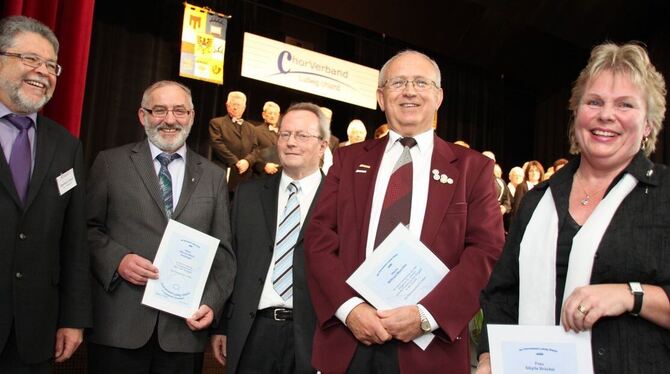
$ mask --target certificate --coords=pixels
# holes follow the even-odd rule
[[[143,304],[180,317],[189,318],[198,309],[213,260],[219,245],[219,240],[171,219],[164,233],[153,263],[159,270],[159,279],[148,279],[142,302]]]
[[[430,250],[403,225],[399,224],[348,279],[347,283],[373,306],[378,309],[389,309],[409,305],[415,305],[429,293],[443,278],[449,270],[434,253]],[[434,337],[433,333],[427,333],[413,340],[418,346],[425,350]]]
[[[576,333],[572,331],[565,332],[561,326],[500,325],[491,324],[487,326],[488,332],[492,374],[501,374],[545,373],[560,374],[593,374],[593,367],[591,349],[590,331]]]

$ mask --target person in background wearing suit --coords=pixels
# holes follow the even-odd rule
[[[378,103],[385,113],[390,129],[389,136],[340,148],[335,152],[334,163],[325,181],[305,237],[308,283],[318,322],[313,347],[313,366],[324,373],[434,373],[446,371],[457,374],[470,373],[468,323],[479,309],[478,294],[487,282],[491,269],[501,252],[504,238],[502,220],[492,181],[493,161],[474,151],[445,142],[434,134],[431,121],[443,98],[439,68],[432,59],[417,51],[403,51],[391,58],[381,69],[377,94]],[[432,251],[451,271],[416,305],[407,305],[389,310],[378,310],[361,298],[345,281],[398,223],[408,225],[409,231]],[[425,352],[411,341],[429,332],[436,335]]]
[[[258,157],[253,167],[255,174],[261,176],[274,174],[278,172],[280,167],[276,148],[278,128],[277,126],[280,116],[280,108],[278,104],[272,101],[267,101],[263,107],[262,116],[264,120],[263,124],[254,127],[258,143]]]
[[[228,194],[223,170],[191,150],[185,143],[195,117],[190,90],[182,84],[171,81],[158,81],[144,91],[138,115],[147,135],[146,140],[101,152],[93,164],[87,186],[88,241],[92,259],[94,324],[88,335],[89,370],[93,373],[184,373],[201,371],[203,352],[208,340],[208,328],[220,313],[231,291],[235,272],[235,262],[230,243]],[[152,264],[167,224],[170,218],[220,240],[198,310],[187,320],[144,306],[141,302],[147,281],[169,275]]]
[[[246,95],[238,91],[233,91],[228,94],[226,105],[227,112],[226,116],[213,118],[209,123],[209,129],[212,151],[212,160],[228,172],[228,187],[232,194],[242,180],[250,179],[253,175],[251,167],[256,161],[257,156],[258,142],[253,124],[241,118],[246,108]]]
[[[16,16],[0,20],[0,144],[2,151],[0,163],[0,240],[2,244],[0,255],[0,373],[50,373],[53,360],[61,362],[70,358],[83,340],[83,328],[90,326],[91,316],[89,273],[89,256],[86,248],[84,200],[84,175],[81,143],[54,121],[37,114],[53,94],[62,67],[56,63],[59,43],[53,32],[45,25],[31,18]]]
[[[310,103],[299,103],[291,106],[280,122],[277,146],[282,172],[269,177],[255,180],[240,185],[235,196],[232,219],[233,231],[233,245],[239,264],[234,290],[221,325],[212,338],[212,346],[215,358],[227,367],[226,373],[314,373],[311,363],[312,342],[316,321],[305,278],[303,231],[308,222],[313,201],[319,190],[323,176],[319,168],[321,158],[326,148],[329,135],[327,120],[318,107]]]

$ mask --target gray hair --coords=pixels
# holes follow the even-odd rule
[[[298,102],[300,103],[295,103],[290,106],[280,120],[278,124],[278,128],[281,129],[281,125],[287,114],[292,111],[303,110],[311,112],[317,116],[318,118],[319,131],[321,139],[328,142],[330,138],[330,131],[329,120],[322,111],[320,107],[312,103],[306,102]]]
[[[350,135],[352,131],[356,129],[365,131],[367,134],[367,129],[362,121],[358,119],[353,119],[349,124],[347,128],[347,134]]]
[[[243,92],[239,91],[232,91],[228,94],[226,103],[230,103],[231,100],[235,98],[240,99],[242,100],[245,106],[246,106],[247,97],[246,96]]]
[[[189,107],[186,109],[192,110],[194,107],[192,99],[191,90],[187,87],[179,82],[167,80],[162,80],[154,83],[147,88],[145,90],[142,97],[141,106],[146,108],[149,104],[150,96],[153,91],[160,88],[173,85],[178,87],[182,89],[187,95]]]
[[[438,64],[432,59],[426,55],[420,52],[413,50],[408,49],[403,51],[399,52],[388,60],[382,67],[379,74],[378,83],[378,87],[382,88],[386,82],[387,78],[386,75],[389,65],[396,59],[402,56],[409,54],[414,54],[424,58],[432,64],[434,68],[435,72],[435,84],[437,88],[441,88],[441,73]]]
[[[272,101],[268,101],[264,104],[263,108],[263,112],[264,112],[268,109],[273,108],[277,109],[277,111],[280,111],[280,106],[276,103]]]
[[[14,47],[14,43],[16,36],[22,33],[29,32],[35,33],[45,38],[52,46],[56,54],[58,54],[59,48],[59,43],[57,37],[50,28],[35,19],[23,16],[11,16],[0,20],[0,50],[5,51],[9,48]]]

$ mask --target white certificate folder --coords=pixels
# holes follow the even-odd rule
[[[174,220],[170,220],[166,228],[153,263],[159,270],[159,278],[155,280],[150,279],[147,283],[142,301],[143,304],[180,317],[189,318],[199,307],[202,296],[212,263],[219,245],[219,240]]]
[[[578,333],[571,331],[565,332],[562,326],[501,325],[487,324],[492,372],[494,374],[552,373],[557,374],[593,374],[593,369],[590,338],[590,331],[585,331]]]
[[[429,249],[404,226],[400,223],[346,281],[353,288],[374,307],[381,310],[390,309],[402,306],[417,304],[440,282],[449,271],[448,267]],[[433,339],[434,334],[424,334],[413,341],[424,350]]]

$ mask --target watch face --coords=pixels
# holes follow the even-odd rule
[[[429,321],[426,319],[421,321],[421,329],[425,332],[429,332],[431,329]]]
[[[629,285],[630,289],[632,293],[642,293],[644,292],[639,282],[630,282]]]

